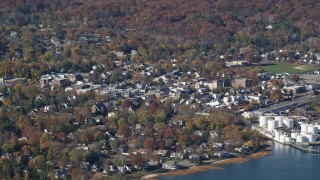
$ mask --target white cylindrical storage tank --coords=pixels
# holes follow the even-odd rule
[[[278,122],[278,127],[283,127],[283,120],[277,120]]]
[[[286,119],[285,118],[284,123],[287,129],[288,128],[293,128],[294,126],[294,120],[292,119]]]
[[[291,138],[296,139],[297,139],[297,135],[300,133],[298,133],[294,132],[296,133],[291,133]]]
[[[284,118],[284,116],[275,116],[275,120],[283,120]]]
[[[275,121],[275,125],[277,129],[279,126],[278,122],[279,123],[278,121]]]
[[[314,127],[317,127],[318,131],[320,129],[320,125],[314,125]]]
[[[278,127],[283,127],[283,122],[284,116],[275,116],[275,121],[276,119],[279,123],[278,122]]]
[[[316,135],[310,134],[309,134],[305,135],[305,136],[309,143],[310,142],[315,142],[316,140]]]
[[[259,119],[259,125],[260,127],[264,127],[267,128],[267,126],[268,116],[260,116]]]
[[[280,132],[279,131],[275,131],[275,138],[276,140],[280,140]]]
[[[286,138],[286,136],[287,135],[283,134],[281,135],[280,136],[280,142],[285,142]]]
[[[283,126],[284,128],[288,128],[289,123],[288,120],[289,119],[284,119],[283,122]]]
[[[292,119],[284,119],[283,122],[283,126],[286,128],[293,128],[294,126],[294,120]]]
[[[291,137],[287,136],[285,138],[285,142],[289,143],[293,142],[292,141]]]
[[[316,135],[314,134],[318,134],[318,128],[312,125],[311,125],[309,126],[308,127],[308,133]]]
[[[276,121],[272,120],[268,120],[267,126],[269,131],[271,131],[275,129],[276,127]]]
[[[305,141],[302,140],[304,139],[302,135],[298,134],[296,140],[296,142],[300,143]]]
[[[306,134],[308,131],[308,124],[303,124],[299,125],[301,126],[301,134]]]

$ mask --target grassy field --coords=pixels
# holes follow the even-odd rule
[[[316,68],[312,66],[308,65],[293,64],[289,63],[274,63],[274,64],[262,66],[260,66],[260,68],[271,73],[287,73],[292,74],[308,72],[315,70],[316,70]]]

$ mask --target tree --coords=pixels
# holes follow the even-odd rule
[[[96,153],[92,151],[91,150],[87,156],[85,161],[90,163],[91,165],[97,163],[99,160],[99,155]]]
[[[154,114],[153,118],[154,116],[154,121],[157,122],[165,122],[166,118],[166,114],[165,110],[160,110],[155,114]]]
[[[144,161],[144,160],[141,154],[131,154],[133,153],[129,154],[130,163],[138,167],[138,169],[142,169],[142,165]]]
[[[81,149],[73,148],[69,153],[70,160],[76,162],[74,163],[79,163],[85,161],[86,161],[87,158],[89,154],[89,152],[85,150]]]
[[[146,122],[150,122],[152,121],[152,117],[150,113],[147,112],[144,108],[140,108],[136,113],[137,113],[137,115],[139,123],[145,124]]]
[[[254,69],[250,69],[247,73],[249,79],[250,79],[255,83],[257,83],[259,79],[258,78],[258,74],[260,70],[256,68]]]
[[[9,159],[4,159],[0,161],[0,165],[1,169],[0,174],[1,172],[0,177],[3,179],[11,179],[13,178],[15,173],[15,169],[17,166],[15,161],[13,161],[15,160],[11,158]]]
[[[144,148],[149,150],[153,150],[155,145],[155,141],[154,138],[150,137],[151,138],[146,138],[144,142]]]
[[[189,135],[191,134],[186,130],[183,131],[179,131],[178,134],[178,142],[179,142],[181,146],[186,147],[189,145],[190,145],[190,140],[191,140]]]
[[[169,138],[173,138],[174,134],[174,130],[171,128],[166,128],[164,132],[164,138],[167,138],[165,139]]]
[[[256,100],[252,100],[250,103],[244,106],[244,110],[246,111],[250,111],[256,108],[259,104],[260,103]]]
[[[131,100],[125,99],[127,100],[124,100],[122,104],[124,106],[122,107],[129,108],[133,105],[131,104],[133,104]]]
[[[1,132],[5,131],[9,131],[13,130],[13,125],[9,118],[8,118],[6,109],[4,108],[0,108],[0,128]]]
[[[316,108],[314,108],[317,114],[320,114],[320,105],[316,106],[314,107]]]
[[[79,132],[79,141],[82,143],[88,144],[88,143],[92,142],[93,138],[93,134],[89,133],[87,130],[83,130],[85,131]]]
[[[129,124],[134,125],[138,123],[138,118],[136,114],[134,113],[133,113],[129,115],[128,118],[128,123],[131,123]]]
[[[235,146],[242,145],[242,137],[241,133],[239,129],[240,128],[235,125],[228,125],[230,126],[226,126],[223,130],[223,133],[226,139],[231,140]]]
[[[48,173],[47,165],[46,161],[47,162],[45,157],[43,155],[39,155],[34,158],[35,168],[39,173],[39,179],[44,179],[46,178]]]
[[[296,82],[298,82],[300,79],[299,75],[295,74],[293,74],[292,76],[291,74],[291,79]]]
[[[128,125],[127,121],[123,118],[119,119],[118,123],[118,127],[117,134],[124,137],[125,138],[129,136],[129,132]]]
[[[282,98],[282,94],[280,90],[278,89],[274,89],[276,90],[272,90],[270,97],[271,100],[274,101],[278,101]]]
[[[115,140],[110,140],[109,143],[109,145],[112,149],[113,150],[115,151],[119,146],[119,140],[117,139],[113,139]]]
[[[85,179],[89,179],[88,178],[84,170],[78,167],[72,169],[70,175],[71,173],[72,180],[77,180],[81,179],[81,180]]]
[[[47,159],[48,161],[53,160],[54,156],[52,146],[50,146],[47,153]]]
[[[125,165],[128,159],[127,160],[127,156],[119,155],[120,156],[115,156],[117,157],[113,158],[113,164],[116,166],[121,166]]]

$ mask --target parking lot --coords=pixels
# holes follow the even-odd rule
[[[320,83],[320,74],[304,74],[300,75],[301,80],[299,81],[302,82],[303,82],[307,84],[316,84]]]

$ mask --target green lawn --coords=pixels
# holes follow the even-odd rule
[[[315,70],[316,70],[316,68],[312,66],[308,65],[304,65],[289,63],[275,63],[271,65],[260,66],[260,68],[271,73],[285,73],[294,74],[298,73],[309,72]],[[251,68],[253,67],[248,67]]]

